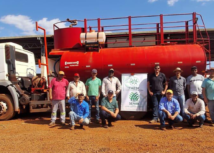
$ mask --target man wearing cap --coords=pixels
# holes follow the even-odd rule
[[[166,130],[165,123],[165,119],[168,119],[168,122],[171,129],[175,129],[174,128],[173,124],[179,122],[181,122],[183,120],[182,116],[179,115],[180,111],[180,107],[178,101],[174,98],[173,97],[173,91],[169,89],[169,90],[166,91],[166,97],[162,97],[159,105],[159,115],[161,127],[162,130]]]
[[[75,127],[75,121],[78,121],[80,125],[81,128],[83,128],[83,125],[88,125],[89,123],[89,119],[87,118],[89,114],[89,107],[87,102],[85,101],[84,100],[84,95],[83,93],[79,93],[78,95],[78,99],[74,98],[76,97],[71,97],[68,101],[68,102],[70,105],[71,110],[69,114],[71,123],[70,122],[71,128],[69,129],[73,130]]]
[[[57,77],[52,79],[50,84],[49,87],[49,97],[51,101],[52,99],[52,108],[51,123],[49,125],[54,127],[56,118],[58,107],[59,105],[60,111],[60,119],[62,124],[64,125],[65,123],[65,114],[66,116],[65,107],[65,99],[67,87],[69,82],[64,77],[64,73],[63,71],[59,71]]]
[[[189,97],[191,98],[191,94],[194,90],[195,91],[198,93],[198,97],[201,99],[203,99],[202,88],[201,86],[204,80],[204,77],[202,75],[198,74],[198,71],[196,66],[193,66],[191,69],[192,75],[190,75],[187,79],[187,89]]]
[[[115,99],[117,94],[118,95],[121,89],[121,84],[118,78],[114,76],[114,69],[110,69],[109,72],[108,76],[103,79],[102,86],[102,93],[105,98],[108,94],[108,91],[111,90],[114,92],[114,97]]]
[[[91,78],[87,79],[86,84],[87,95],[86,98],[89,104],[89,117],[88,117],[90,121],[91,115],[91,110],[92,104],[95,104],[96,110],[96,122],[99,123],[100,116],[99,115],[99,100],[101,88],[101,80],[95,76],[97,76],[97,70],[95,69],[93,69],[91,74],[92,76]]]
[[[190,126],[192,127],[196,120],[197,121],[198,119],[199,123],[199,127],[202,127],[205,120],[205,106],[204,101],[199,98],[198,99],[198,95],[197,91],[192,91],[191,96],[192,97],[188,99],[185,104],[184,111],[184,117],[187,121],[189,125]]]
[[[183,77],[181,75],[182,70],[178,67],[173,71],[175,72],[175,76],[171,77],[170,80],[169,84],[169,88],[173,90],[173,98],[177,99],[180,105],[180,109],[181,109],[180,113],[183,117],[184,111],[185,99],[185,95],[184,91],[186,87],[186,79]]]
[[[214,68],[210,68],[212,69],[208,70],[209,76],[209,78],[205,79],[202,84],[202,91],[205,103],[208,104],[209,111],[212,122],[211,126],[214,126]]]
[[[79,93],[83,93],[84,96],[86,96],[86,91],[84,83],[81,81],[80,82],[80,77],[78,73],[75,73],[74,76],[74,81],[71,81],[68,86],[67,91],[67,98],[70,99],[72,97],[76,97],[74,98],[78,99],[78,95]]]
[[[155,72],[151,74],[148,78],[147,87],[152,100],[153,108],[153,119],[149,122],[152,123],[157,122],[158,120],[158,107],[160,100],[165,93],[168,87],[167,79],[166,78],[165,74],[161,73],[160,71],[160,67],[159,65],[155,65],[154,70]]]
[[[109,90],[108,93],[107,97],[105,97],[102,99],[101,106],[101,110],[100,115],[102,122],[102,126],[105,128],[110,127],[112,126],[111,122],[118,120],[122,119],[120,118],[122,117],[118,114],[119,112],[118,104],[115,98],[113,98],[114,94],[114,91],[113,90]],[[108,121],[108,127],[106,124],[106,118]]]

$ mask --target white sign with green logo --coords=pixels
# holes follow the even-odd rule
[[[144,112],[147,111],[147,74],[143,73],[138,73],[133,75],[129,74],[122,74],[122,80],[121,103],[121,111],[140,111]]]

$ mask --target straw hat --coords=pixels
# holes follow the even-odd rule
[[[173,72],[179,71],[182,72],[184,71],[180,69],[182,68],[177,67]]]

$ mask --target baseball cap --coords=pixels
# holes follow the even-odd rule
[[[112,68],[108,71],[113,71],[114,73],[114,69]]]
[[[63,75],[66,74],[62,71],[59,71],[58,73],[59,75]]]
[[[97,73],[97,71],[98,70],[94,69],[93,68],[92,73]]]
[[[74,76],[79,77],[79,73],[75,73]]]
[[[170,93],[173,94],[173,91],[170,89],[169,88],[166,92],[166,93]]]
[[[193,66],[191,69],[191,70],[196,69],[197,69],[197,66]]]
[[[113,94],[113,92],[114,91],[110,90],[109,89],[108,94]]]
[[[192,90],[191,95],[198,95],[197,91],[193,91]]]

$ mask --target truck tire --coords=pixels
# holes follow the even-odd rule
[[[11,99],[9,95],[4,94],[0,94],[0,103],[1,103],[5,106],[6,104],[6,112],[0,114],[0,121],[4,120],[8,120],[14,117],[15,113],[14,111],[14,107]],[[0,107],[0,112],[1,112],[3,108]]]
[[[125,111],[119,111],[119,113],[123,119],[130,120],[139,120],[143,118],[146,114],[148,112],[139,112]],[[121,110],[121,94],[119,94],[118,99],[117,97],[119,109]]]

